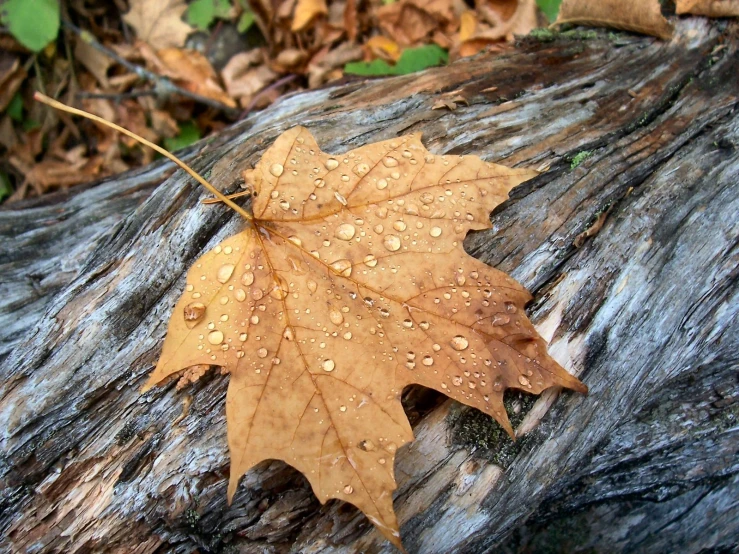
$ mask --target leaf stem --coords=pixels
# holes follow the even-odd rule
[[[245,210],[219,191],[201,176],[181,160],[163,148],[128,130],[104,119],[98,116],[79,109],[68,106],[49,97],[37,91],[34,94],[34,99],[56,109],[87,118],[109,127],[136,140],[142,144],[149,147],[176,164],[184,170],[208,190],[212,193],[222,202],[248,220],[253,220],[253,217]]]

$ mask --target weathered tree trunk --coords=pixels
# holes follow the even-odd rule
[[[526,40],[508,53],[483,55],[418,75],[350,83],[289,97],[195,148],[189,160],[224,191],[234,192],[240,171],[252,164],[279,133],[299,123],[308,127],[328,152],[421,130],[432,153],[470,153],[509,165],[550,169],[513,191],[512,199],[491,215],[494,229],[467,237],[467,251],[519,279],[537,295],[530,312],[556,359],[590,386],[589,396],[549,391],[539,398],[510,393],[506,402],[520,438],[514,445],[489,418],[422,389],[409,389],[405,400],[418,440],[398,452],[396,506],[410,553],[553,552],[721,552],[734,550],[739,532],[738,264],[739,260],[739,64],[737,24],[686,18],[671,42],[608,32],[567,34]],[[265,463],[246,474],[232,507],[225,504],[228,467],[224,405],[227,377],[211,375],[183,393],[172,386],[141,395],[138,390],[159,354],[170,312],[192,260],[239,227],[240,219],[222,207],[200,205],[205,193],[183,173],[161,164],[99,185],[0,211],[0,292],[0,419],[2,426],[0,549],[11,552],[242,552],[246,553],[391,552],[391,548],[355,508],[335,501],[321,507],[301,475],[280,462]],[[431,109],[440,98],[465,97],[455,111]]]

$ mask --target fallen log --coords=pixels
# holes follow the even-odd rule
[[[236,192],[241,171],[250,166],[281,132],[297,124],[308,127],[325,151],[335,152],[412,132],[421,132],[432,153],[475,154],[487,160],[546,171],[514,190],[511,199],[492,214],[493,229],[466,237],[468,252],[517,278],[536,295],[529,312],[555,358],[591,388],[588,397],[550,389],[538,398],[510,391],[505,402],[519,438],[514,444],[490,418],[419,387],[406,390],[404,402],[418,440],[397,452],[395,504],[408,552],[729,552],[739,536],[738,373],[739,152],[737,23],[682,19],[671,42],[606,31],[547,32],[523,40],[510,52],[484,54],[424,73],[388,79],[353,81],[288,97],[190,149],[187,159],[224,193]],[[232,506],[226,504],[228,465],[224,406],[227,378],[211,374],[183,392],[172,386],[138,394],[159,353],[169,316],[192,260],[240,227],[239,218],[223,208],[199,203],[207,195],[189,176],[164,162],[99,184],[0,210],[1,307],[0,312],[0,445],[0,549],[11,552],[252,552],[392,552],[392,548],[352,506],[334,501],[321,507],[302,475],[280,462],[263,463],[245,476]]]

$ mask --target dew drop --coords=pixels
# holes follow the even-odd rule
[[[361,163],[356,165],[353,169],[354,173],[358,175],[358,176],[362,176],[369,172],[369,166],[365,163]]]
[[[276,177],[280,177],[283,173],[284,171],[284,167],[280,164],[276,163],[271,165],[269,170],[272,175]]]
[[[253,284],[254,280],[254,274],[251,272],[246,272],[242,275],[241,279],[241,283],[246,286],[249,286]]]
[[[462,351],[468,348],[469,344],[468,339],[461,335],[456,335],[450,342],[450,344],[453,349],[457,351]]]
[[[287,200],[283,200],[279,202],[279,204],[280,208],[286,211],[290,208],[290,204]]]
[[[225,284],[229,280],[233,273],[235,268],[234,264],[225,264],[218,269],[216,277],[220,283]]]
[[[502,381],[500,377],[497,377],[493,383],[492,387],[494,391],[499,392],[503,390],[503,385]]]
[[[402,323],[403,327],[408,328],[412,328],[413,326],[413,321],[410,319],[404,319]]]
[[[379,460],[378,458],[378,463],[382,465],[383,465],[387,462],[386,461],[384,458],[380,458]]]
[[[335,233],[336,238],[347,241],[351,240],[355,236],[356,230],[354,226],[348,223],[344,223],[339,225]]]
[[[352,333],[348,331],[345,334],[344,332],[343,338],[346,340],[350,340],[352,337]]]
[[[452,378],[452,383],[456,386],[461,386],[463,382],[463,378],[460,376],[454,376],[456,377]]]
[[[280,276],[275,276],[275,285],[270,292],[270,296],[278,300],[286,298],[289,292],[289,287],[286,281]]]
[[[333,158],[329,158],[325,163],[325,167],[330,171],[335,169],[339,166],[339,162],[335,159]]]
[[[493,316],[491,322],[492,326],[501,326],[510,323],[510,317],[505,314],[498,313]]]
[[[294,236],[289,236],[288,239],[290,242],[298,246],[302,246],[302,243],[301,239],[296,236],[292,235]]]
[[[329,318],[332,323],[338,326],[342,324],[344,320],[343,314],[339,310],[335,309],[331,309],[329,312]]]
[[[385,445],[384,446],[385,450],[389,452],[390,453],[395,453],[397,450],[397,446],[394,442],[389,442]]]
[[[248,334],[246,333],[241,333],[239,336],[239,340],[242,342],[246,341],[248,337]]]
[[[339,408],[341,412],[346,412],[347,408],[345,405],[341,405],[340,408]]]
[[[308,280],[306,284],[306,285],[308,289],[311,294],[316,292],[317,288],[317,284],[316,282],[312,280]]]
[[[377,181],[376,186],[379,190],[383,190],[383,189],[387,188],[388,184],[387,180],[383,178],[382,178]]]
[[[224,336],[222,332],[217,330],[214,330],[209,333],[207,338],[209,343],[214,345],[218,345],[222,343],[224,339]]]
[[[377,265],[378,261],[375,257],[374,255],[370,254],[366,256],[365,256],[363,260],[363,262],[366,266],[370,267],[374,267]]]
[[[237,301],[242,302],[246,299],[246,294],[244,290],[239,288],[234,291],[234,296]]]
[[[327,359],[322,362],[321,367],[324,371],[329,372],[333,371],[335,369],[335,365],[334,361],[330,359]]]
[[[259,358],[263,358],[262,359],[267,357],[268,353],[267,349],[262,347],[263,348],[259,348],[256,353]]]
[[[330,268],[337,274],[345,277],[349,277],[352,272],[352,265],[350,261],[346,259],[340,259],[330,264]]]
[[[258,324],[260,320],[258,316],[257,315],[253,315],[250,319],[251,324],[256,325]]]
[[[293,328],[289,326],[285,328],[285,329],[282,336],[287,340],[290,341],[294,340],[294,333]]]
[[[196,321],[200,319],[204,314],[206,309],[204,304],[197,302],[193,302],[184,307],[184,319],[187,321]]]
[[[393,228],[397,231],[401,232],[406,230],[407,226],[405,222],[401,220],[397,220],[393,225]]]
[[[433,226],[429,231],[430,236],[436,238],[438,238],[442,233],[442,229],[437,226]]]
[[[374,443],[369,439],[365,439],[367,440],[360,441],[358,445],[358,446],[361,450],[368,451],[372,451],[376,449],[376,447]]]
[[[517,309],[515,305],[511,302],[506,302],[505,305],[506,310],[508,313],[512,313],[512,314],[517,312]]]
[[[398,166],[398,160],[390,156],[385,156],[387,157],[383,158],[382,162],[384,166],[389,168]]]
[[[523,386],[530,386],[530,382],[529,379],[522,375],[519,375],[518,379],[519,383]]]
[[[429,322],[424,320],[419,323],[419,327],[424,330],[428,330],[430,328],[430,324]]]
[[[257,288],[253,290],[252,291],[252,297],[256,300],[260,300],[264,297],[264,293],[261,289]]]
[[[352,486],[350,485],[346,485],[343,490],[345,494],[352,494],[354,490]]]
[[[424,356],[424,357],[422,361],[423,365],[428,367],[433,365],[434,364],[434,360],[432,356],[428,355]]]
[[[389,234],[384,237],[383,244],[385,248],[389,251],[394,252],[399,250],[401,246],[401,242],[400,238],[395,235]]]

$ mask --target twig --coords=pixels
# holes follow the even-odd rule
[[[157,94],[157,90],[152,89],[135,91],[123,93],[96,93],[81,91],[76,93],[76,98],[103,99],[107,99],[115,101],[118,101],[126,99],[136,98],[146,96],[152,96]]]
[[[163,148],[132,132],[103,118],[80,109],[73,108],[46,96],[36,91],[34,95],[34,99],[47,105],[59,110],[84,117],[109,127],[132,138],[156,151],[176,164],[189,174],[208,190],[215,195],[218,199],[248,220],[254,220],[251,215],[218,190],[200,175],[178,158]]]
[[[142,79],[151,82],[154,86],[155,94],[167,96],[173,94],[178,94],[186,97],[208,106],[224,112],[231,116],[235,116],[239,113],[234,109],[229,107],[221,103],[181,88],[176,85],[169,79],[152,72],[138,65],[132,63],[117,54],[103,45],[88,31],[83,30],[63,18],[62,23],[65,27],[73,32],[82,40],[94,48],[117,62]]]

